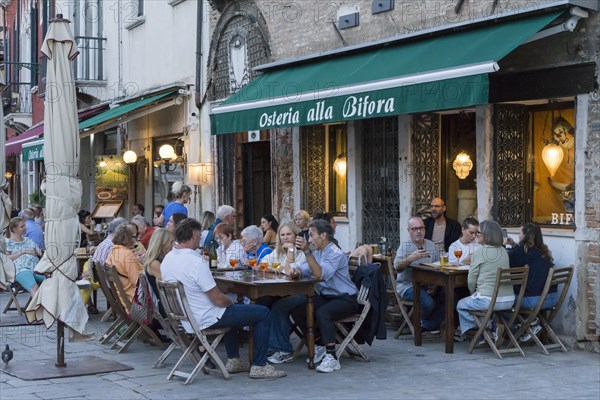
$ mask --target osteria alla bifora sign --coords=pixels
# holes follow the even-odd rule
[[[293,95],[286,98],[279,97],[271,100],[260,100],[261,106],[253,106],[253,100],[236,98],[237,104],[223,104],[215,109],[211,116],[212,134],[217,134],[262,129],[268,129],[328,123],[389,116],[434,110],[452,109],[475,104],[484,104],[487,100],[489,84],[485,74],[413,85],[409,85],[348,95],[335,95],[335,91],[327,96],[318,91],[313,92],[312,96],[300,95],[301,101]]]
[[[342,116],[344,119],[367,118],[378,115],[394,113],[395,109],[393,97],[385,99],[370,100],[368,95],[363,97],[349,96],[344,103],[342,111]],[[269,128],[273,127],[297,125],[301,123],[300,115],[301,111],[290,107],[287,111],[281,112],[275,110],[271,113],[265,112],[260,115],[259,124],[260,128]],[[334,105],[327,105],[326,101],[318,101],[308,111],[304,120],[309,124],[314,123],[329,122],[334,120]]]

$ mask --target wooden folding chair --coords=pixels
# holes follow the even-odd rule
[[[155,303],[153,309],[153,317],[171,340],[171,344],[167,348],[156,361],[153,366],[153,368],[160,368],[164,367],[164,363],[175,349],[181,349],[182,352],[185,351],[193,340],[190,335],[185,332],[179,321],[170,319],[161,315],[158,303]],[[196,351],[191,354],[194,363],[198,363],[201,359],[201,355],[199,351]],[[142,272],[138,278],[144,283],[148,282],[146,275]],[[151,291],[153,289],[149,287]]]
[[[124,316],[127,322],[127,327],[124,332],[120,335],[110,348],[117,349],[119,353],[126,351],[128,348],[138,337],[146,342],[146,337],[156,346],[162,347],[162,342],[147,324],[141,323],[128,317],[131,304],[127,295],[119,278],[119,273],[115,266],[110,265],[106,265],[105,270],[110,286],[116,300],[115,309],[117,315]]]
[[[10,286],[6,292],[11,296],[7,303],[3,311],[4,315],[9,311],[17,311],[19,315],[22,315],[25,311],[30,303],[32,298],[28,292],[23,288],[19,282],[16,281],[9,284]],[[17,296],[24,293],[25,293],[29,296],[25,306],[22,307],[19,302]]]
[[[522,324],[521,328],[516,332],[515,336],[518,337],[525,332],[529,333],[534,341],[542,350],[544,354],[549,355],[548,350],[559,348],[564,352],[568,351],[550,325],[558,313],[563,302],[568,292],[573,273],[573,266],[568,267],[556,269],[550,269],[546,283],[537,305],[534,309],[527,309],[523,308],[519,311],[527,316],[526,320],[520,316],[518,317]],[[562,285],[562,289],[556,303],[553,307],[546,309],[542,309],[541,307],[551,287]],[[542,329],[542,333],[545,331],[551,344],[544,344],[531,329],[531,323],[537,318]]]
[[[107,276],[105,267],[94,260],[92,268],[102,291],[106,299],[109,309],[121,311],[119,312],[115,312],[116,316],[115,320],[106,330],[98,340],[101,344],[105,344],[109,342],[111,338],[115,336],[121,328],[127,326],[128,320],[129,320],[128,315],[126,315],[120,302],[116,297],[116,293],[113,293]]]
[[[338,359],[345,351],[352,357],[358,355],[366,361],[369,361],[369,357],[360,347],[354,338],[367,316],[371,307],[369,299],[370,288],[361,285],[357,298],[358,303],[362,306],[361,312],[334,322],[339,334],[338,339],[341,342],[336,351],[336,355]],[[352,328],[348,330],[346,324],[352,324]],[[347,350],[348,345],[352,351]]]
[[[528,266],[516,268],[501,268],[497,270],[495,286],[490,304],[487,310],[469,310],[469,312],[474,318],[478,328],[469,346],[468,351],[471,354],[482,334],[487,343],[498,358],[502,359],[502,354],[518,352],[524,357],[525,356],[510,328],[518,315],[527,280]],[[512,293],[514,285],[520,285],[520,289],[519,294],[512,308],[503,310],[495,310],[499,289],[503,286],[510,286]],[[495,341],[486,329],[488,324],[492,320],[496,322],[498,335],[503,335],[504,333],[508,336],[512,346],[503,349],[499,349]],[[510,312],[510,317],[508,323],[499,312]]]
[[[185,349],[183,354],[168,375],[166,380],[170,380],[175,376],[184,378],[186,385],[192,382],[200,371],[202,370],[209,359],[216,365],[222,374],[224,379],[229,380],[230,376],[225,366],[215,350],[217,346],[229,329],[206,329],[202,330],[198,326],[188,302],[183,285],[179,282],[165,282],[158,279],[157,284],[162,304],[172,325],[177,324],[177,331],[186,323],[190,325],[194,334],[194,338]],[[184,371],[179,367],[190,357],[195,365],[191,372]],[[200,351],[200,347],[204,348],[201,358],[197,360],[192,356],[194,352]],[[208,338],[209,336],[214,338],[211,343]]]
[[[393,262],[388,263],[389,286],[387,290],[388,298],[391,302],[392,306],[398,306],[399,312],[387,310],[387,314],[402,321],[398,329],[395,334],[395,339],[399,338],[407,327],[412,335],[414,336],[414,328],[412,320],[413,306],[413,302],[402,299],[396,290],[396,272],[393,266]]]

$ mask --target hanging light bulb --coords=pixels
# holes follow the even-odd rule
[[[561,146],[555,143],[550,142],[542,150],[542,159],[548,170],[550,175],[552,179],[562,162],[564,156],[564,152]]]
[[[346,156],[345,154],[341,154],[337,156],[333,166],[334,169],[340,178],[340,179],[344,179],[346,175],[347,169],[347,165]]]
[[[456,174],[459,179],[465,179],[469,175],[470,171],[473,167],[473,163],[468,154],[464,152],[460,152],[456,157],[453,163],[453,169],[455,170]]]
[[[107,167],[107,164],[103,157],[102,157],[99,162],[98,165],[99,167],[103,168]]]

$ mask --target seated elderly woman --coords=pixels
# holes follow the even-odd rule
[[[256,226],[252,225],[245,228],[241,233],[241,238],[240,242],[245,252],[245,262],[248,259],[255,259],[259,261],[264,257],[271,253],[273,250],[269,248],[267,244],[263,242],[263,234],[260,228]]]
[[[44,275],[34,274],[34,269],[43,253],[30,238],[25,237],[26,231],[25,220],[19,217],[12,219],[8,225],[6,243],[6,250],[9,259],[13,261],[16,271],[15,279],[26,290],[33,296],[37,291],[40,283],[44,280]]]
[[[141,263],[133,251],[137,238],[136,233],[131,225],[127,224],[118,227],[113,234],[113,241],[114,245],[106,261],[106,265],[114,265],[118,271],[120,280],[130,302],[133,300],[135,289],[138,279],[139,274],[143,269]]]
[[[230,225],[226,223],[219,223],[214,229],[214,238],[218,244],[217,253],[217,257],[219,261],[218,268],[225,268],[230,267],[230,260],[234,260],[237,261],[245,257],[245,252],[239,240],[234,239],[234,228]]]

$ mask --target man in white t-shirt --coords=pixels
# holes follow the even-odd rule
[[[233,304],[230,298],[219,290],[209,268],[208,262],[196,252],[201,238],[201,224],[191,217],[178,223],[175,233],[178,244],[166,255],[161,264],[161,278],[166,281],[178,281],[182,283],[185,290],[186,296],[194,317],[200,329],[217,328],[232,328],[225,336],[225,342],[228,360],[226,366],[228,372],[233,373],[250,371],[249,378],[277,378],[286,376],[286,372],[277,370],[266,363],[269,335],[270,313],[269,309],[263,306],[252,304]],[[240,358],[238,332],[245,326],[253,326],[254,353],[251,367]],[[183,326],[187,331],[191,331],[191,326]]]
[[[467,217],[462,224],[462,236],[450,245],[449,252],[449,263],[458,263],[464,265],[469,265],[471,262],[471,257],[474,251],[479,245],[477,238],[477,233],[479,229],[479,224],[478,220],[472,217]]]

